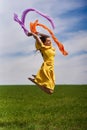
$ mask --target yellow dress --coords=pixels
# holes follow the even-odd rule
[[[41,53],[44,61],[42,64],[42,65],[36,76],[34,80],[35,80],[35,82],[42,86],[44,86],[52,90],[54,90],[55,84],[55,80],[54,67],[54,63],[55,49],[51,46],[53,45],[49,46],[46,46],[43,44],[40,45],[40,44],[36,42],[36,48],[38,51],[39,49]]]

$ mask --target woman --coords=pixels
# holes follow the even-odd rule
[[[36,84],[43,90],[47,93],[50,94],[52,94],[54,90],[55,85],[55,81],[54,66],[54,62],[55,50],[52,46],[51,40],[49,36],[47,35],[42,34],[38,33],[39,34],[32,33],[31,33],[36,40],[36,44],[34,45],[36,45],[36,49],[39,50],[43,58],[43,61],[45,62],[43,62],[41,67],[37,74],[38,75],[33,75],[34,78],[27,78]],[[39,35],[41,36],[39,38],[38,34]],[[30,34],[29,35],[30,37]]]

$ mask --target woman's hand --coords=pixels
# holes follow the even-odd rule
[[[32,33],[30,32],[28,32],[28,36],[32,36]]]

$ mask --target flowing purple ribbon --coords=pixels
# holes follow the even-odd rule
[[[14,14],[14,20],[19,23],[19,24],[23,29],[26,35],[28,35],[29,31],[25,28],[24,23],[20,20],[19,19],[17,14]]]
[[[28,35],[29,31],[26,29],[25,24],[25,19],[28,12],[33,11],[34,11],[48,20],[51,24],[54,30],[55,27],[53,22],[51,18],[48,16],[44,14],[39,11],[35,10],[37,9],[29,8],[30,9],[26,9],[24,12],[23,10],[22,16],[20,21],[17,14],[14,14],[14,20],[20,24],[20,25],[23,29],[26,35]]]

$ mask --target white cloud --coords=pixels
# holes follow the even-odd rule
[[[27,83],[28,85],[29,81],[27,79],[28,77],[37,72],[37,69],[39,69],[39,65],[40,66],[42,62],[40,61],[42,61],[41,57],[37,54],[33,54],[35,55],[25,57],[21,57],[9,58],[2,59],[0,65],[0,69],[1,67],[0,72],[0,84],[25,84]]]
[[[56,80],[56,83],[61,84],[86,84],[87,82],[87,77],[86,79],[87,75],[87,66],[86,68],[87,64],[86,59],[87,59],[87,55],[81,55],[83,56],[79,56],[71,58],[64,58],[66,59],[62,58],[58,60],[60,61],[55,61],[58,62],[56,66],[56,78],[57,76]]]
[[[67,37],[71,37],[64,43],[67,44],[67,48],[69,51],[69,52],[73,54],[74,53],[76,53],[82,51],[87,51],[87,31],[80,31],[78,32],[73,33],[67,35],[69,36]]]
[[[56,82],[58,83],[67,84],[71,83],[69,84],[82,84],[87,83],[87,66],[86,68],[87,64],[87,45],[86,46],[87,40],[87,32],[83,31],[82,32],[72,33],[70,36],[69,40],[65,41],[64,46],[65,44],[67,49],[69,53],[70,54],[66,57],[63,57],[59,55],[61,54],[56,54],[59,56],[56,56],[56,67],[55,65],[56,71],[56,78],[57,76]],[[84,53],[80,54],[79,52],[83,52],[84,50],[86,53],[86,54]]]

